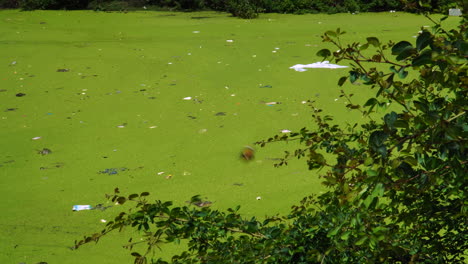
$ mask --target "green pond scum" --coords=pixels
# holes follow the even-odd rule
[[[319,37],[323,32],[340,27],[347,32],[344,39],[360,41],[371,35],[384,41],[406,39],[413,42],[419,28],[431,23],[421,16],[401,13],[314,15],[291,15],[265,14],[254,20],[240,20],[224,13],[208,12],[191,13],[149,12],[110,13],[87,11],[36,11],[0,10],[0,191],[3,198],[0,204],[0,263],[131,263],[134,259],[122,248],[127,236],[112,234],[95,246],[71,250],[75,240],[100,229],[124,208],[109,203],[104,196],[118,187],[122,193],[151,192],[151,199],[172,200],[177,205],[185,205],[187,200],[198,194],[214,208],[224,209],[241,204],[241,212],[248,216],[261,216],[287,212],[291,205],[310,193],[318,193],[322,188],[317,172],[309,172],[305,164],[296,161],[278,169],[273,166],[287,149],[293,149],[295,145],[272,144],[265,148],[252,145],[256,141],[278,134],[297,130],[309,124],[312,110],[305,101],[313,100],[339,122],[360,119],[346,111],[344,99],[339,97],[338,78],[347,73],[347,69],[309,69],[302,73],[288,68],[294,65],[318,62],[317,51],[325,46]],[[343,88],[356,90],[355,100],[364,99],[370,91],[364,87],[346,84]],[[238,157],[244,146],[255,148],[255,157],[246,162]],[[108,210],[72,210],[74,205],[97,205]],[[456,18],[449,18],[446,23],[456,24]],[[171,247],[164,256],[177,251]]]

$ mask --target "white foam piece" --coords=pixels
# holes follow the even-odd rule
[[[303,72],[306,71],[307,68],[326,68],[331,69],[342,68],[346,68],[349,66],[345,66],[334,64],[330,64],[329,61],[324,61],[322,62],[318,62],[310,64],[305,64],[307,65],[301,64],[297,64],[289,68],[292,69],[293,69],[299,72]]]

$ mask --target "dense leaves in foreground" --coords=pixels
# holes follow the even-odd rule
[[[353,66],[348,75],[338,80],[339,87],[348,82],[375,90],[375,95],[362,105],[352,102],[353,95],[343,90],[341,95],[350,102],[346,107],[351,111],[360,111],[364,120],[357,124],[335,125],[331,116],[327,116],[311,102],[315,126],[285,135],[279,135],[257,143],[263,146],[275,142],[300,141],[302,148],[287,153],[278,166],[286,164],[291,157],[305,160],[311,170],[316,170],[327,187],[324,194],[305,197],[288,215],[268,217],[264,220],[243,218],[238,212],[239,207],[225,211],[214,210],[204,204],[198,196],[192,197],[190,205],[179,207],[170,202],[148,201],[148,192],[123,197],[117,188],[109,200],[122,204],[130,201],[135,203],[129,211],[121,213],[102,230],[75,243],[75,248],[100,239],[111,231],[127,228],[140,230],[142,239],[130,240],[126,246],[135,258],[135,263],[168,263],[159,258],[157,248],[166,243],[183,243],[189,247],[171,259],[171,263],[463,263],[468,249],[468,209],[467,144],[468,120],[467,116],[468,66],[467,20],[463,19],[458,29],[444,30],[437,21],[432,29],[423,28],[415,42],[381,43],[376,37],[368,37],[364,43],[341,44],[340,38],[345,33],[339,29],[323,34],[323,41],[334,45],[338,51],[321,50],[318,54],[338,62],[348,61]]]

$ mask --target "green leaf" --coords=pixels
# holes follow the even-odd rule
[[[378,38],[374,37],[368,37],[367,40],[367,42],[375,47],[379,47],[380,46],[380,42],[379,42]]]
[[[368,49],[369,45],[368,43],[365,44],[360,46],[359,49],[359,50],[363,51],[361,50],[365,50]]]
[[[363,244],[365,243],[363,242],[366,242],[368,238],[366,236],[362,236],[360,239],[355,242],[355,245],[359,246]]]
[[[329,30],[330,31],[326,31],[325,34],[326,35],[333,36],[331,37],[336,37],[337,36],[336,32]]]
[[[132,200],[138,197],[138,194],[132,194],[128,196],[128,200]]]
[[[344,76],[340,78],[338,82],[339,87],[340,86],[344,86],[343,85],[347,79],[347,78],[348,77]]]
[[[416,50],[417,49],[412,48],[408,48],[404,50],[395,58],[400,61],[405,59],[417,53]]]
[[[148,192],[142,192],[140,195],[140,197],[149,196],[150,193]]]
[[[412,44],[407,41],[400,41],[392,47],[392,55],[399,55],[404,51],[408,49],[412,49]]]
[[[347,231],[343,233],[340,237],[340,239],[345,240],[347,240],[349,237],[351,233],[351,231]]]
[[[378,172],[374,170],[370,169],[369,169],[367,170],[366,171],[367,175],[370,177],[374,177],[378,175]]]
[[[359,75],[360,76],[358,72],[354,71],[350,71],[349,74],[350,72],[350,82],[353,83],[358,79],[359,79]]]
[[[432,51],[430,50],[424,50],[419,56],[415,57],[412,61],[412,66],[419,66],[432,63]]]
[[[335,228],[329,232],[328,231],[327,237],[332,237],[336,235],[341,229],[341,226],[339,226]]]
[[[117,202],[121,205],[125,203],[126,202],[126,198],[124,197],[118,197],[117,200]]]
[[[318,56],[323,58],[324,59],[325,59],[331,56],[331,54],[332,54],[330,50],[326,49],[323,49],[319,51],[315,54]]]
[[[399,70],[398,74],[399,78],[403,79],[407,77],[408,73],[408,71],[405,71],[405,67],[403,67]]]
[[[391,113],[385,115],[384,117],[384,121],[388,128],[393,129],[394,129],[394,125],[396,120],[397,120],[398,116],[395,112],[392,111]]]
[[[418,51],[420,51],[422,50],[430,44],[431,44],[432,40],[432,36],[429,32],[425,31],[424,30],[417,38],[416,43],[416,47]]]

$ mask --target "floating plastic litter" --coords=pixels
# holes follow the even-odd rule
[[[326,68],[331,69],[342,68],[346,68],[349,66],[345,66],[334,64],[330,64],[329,61],[325,61],[321,62],[318,62],[310,64],[305,65],[301,64],[297,64],[289,68],[292,69],[293,69],[299,72],[303,72],[306,71],[306,68]]]
[[[74,211],[89,210],[93,209],[91,205],[74,205],[72,209]]]

